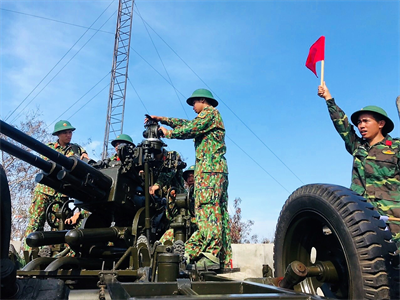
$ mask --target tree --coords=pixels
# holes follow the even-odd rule
[[[254,221],[251,220],[243,221],[242,220],[240,204],[242,200],[239,198],[235,198],[234,203],[234,207],[235,211],[233,216],[230,216],[230,221],[229,219],[230,224],[231,234],[232,243],[237,243],[241,244],[246,243],[258,243],[258,235],[251,235],[251,228],[254,224]]]
[[[28,212],[36,183],[34,179],[39,170],[31,165],[3,151],[1,153],[1,162],[6,172],[8,178],[12,204],[12,218],[11,239],[15,240],[23,237],[29,218],[29,212]],[[19,130],[40,141],[47,144],[51,139],[51,135],[43,121],[39,119],[40,115],[38,111],[28,114],[23,122],[21,122],[19,126],[14,126]],[[32,150],[24,146],[2,134],[0,134],[1,138],[29,152],[33,152]],[[32,153],[36,155],[38,153]]]

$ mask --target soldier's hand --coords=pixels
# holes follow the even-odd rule
[[[80,212],[76,212],[71,218],[65,220],[65,224],[69,224],[72,225],[76,224],[80,216]]]
[[[162,117],[153,115],[146,115],[146,118],[145,117],[144,123],[146,123],[150,120],[147,116],[149,116],[152,120],[156,121],[160,121]]]
[[[168,130],[164,127],[162,126],[160,126],[159,129],[160,130],[163,132],[163,136],[165,137]]]
[[[81,157],[80,158],[82,161],[85,157],[85,159],[89,160],[89,157],[87,153],[82,153]]]
[[[319,85],[318,90],[318,96],[325,99],[326,100],[332,99],[332,97],[329,91],[329,90],[326,85],[324,81],[323,85]]]
[[[150,195],[154,195],[155,193],[159,188],[159,186],[157,185],[152,185],[154,186],[150,186],[149,189],[149,193]]]

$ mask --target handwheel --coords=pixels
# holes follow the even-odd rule
[[[74,201],[72,200],[68,200],[65,202],[57,201],[53,201],[48,207],[46,211],[46,218],[47,222],[51,228],[55,228],[58,229],[59,227],[59,220],[61,219],[64,221],[69,218],[73,216],[77,210],[81,210],[79,208],[75,206],[72,210],[69,206],[69,204]],[[71,225],[65,224],[65,228],[73,228],[73,225]]]
[[[172,187],[168,189],[166,199],[167,199],[166,208],[169,215],[169,216],[174,217],[178,212],[178,208],[175,201],[176,197],[176,188]]]
[[[63,204],[63,202],[59,201],[54,201],[47,207],[46,212],[46,220],[50,227],[53,228],[59,228],[59,219],[56,214],[57,214],[60,208]]]
[[[80,213],[80,208],[76,206],[72,209],[69,207],[69,204],[74,202],[74,200],[70,199],[71,200],[67,200],[63,205],[60,212],[63,220],[65,221],[67,219],[71,218],[75,213],[79,211]],[[74,224],[65,224],[65,228],[68,229],[75,228],[73,227],[79,223],[79,219],[78,218],[78,222]]]

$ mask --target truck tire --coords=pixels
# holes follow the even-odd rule
[[[391,277],[394,273],[392,265],[395,257],[396,245],[390,241],[391,235],[384,222],[380,220],[380,216],[365,199],[349,189],[337,185],[319,184],[309,184],[301,187],[292,193],[284,205],[280,214],[276,229],[274,245],[274,261],[275,277],[283,277],[286,267],[293,261],[297,260],[309,266],[318,261],[329,261],[334,265],[337,275],[335,280],[324,280],[323,276],[317,277],[308,277],[294,287],[296,291],[338,299],[394,299],[394,288],[391,295],[390,284],[397,280]]]

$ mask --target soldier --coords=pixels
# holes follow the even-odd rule
[[[352,180],[351,189],[367,199],[377,210],[381,215],[389,217],[388,225],[392,233],[393,239],[400,248],[400,222],[392,220],[400,217],[400,140],[392,138],[388,133],[392,131],[394,127],[393,123],[382,108],[375,106],[367,106],[360,110],[352,114],[351,119],[352,123],[357,126],[362,137],[360,138],[356,133],[353,126],[349,123],[348,118],[342,110],[337,106],[328,89],[325,84],[318,87],[318,95],[326,100],[330,115],[336,129],[344,141],[347,151],[354,157],[353,162]]]
[[[149,187],[149,191],[150,195],[155,195],[159,189],[160,197],[166,197],[168,192],[169,188],[174,187],[176,188],[175,193],[184,193],[184,183],[181,169],[165,169],[163,162],[166,161],[168,156],[175,157],[180,161],[180,155],[175,151],[166,151],[164,148],[161,152],[155,155],[156,160],[162,163],[159,168],[155,175],[156,179],[155,183]]]
[[[185,188],[187,192],[190,192],[191,187],[195,186],[194,185],[194,175],[195,165],[192,165],[183,172],[183,178],[185,182]]]
[[[29,211],[30,217],[23,241],[22,250],[30,251],[31,249],[26,243],[26,237],[31,233],[37,231],[43,231],[45,222],[45,213],[48,206],[52,201],[57,200],[63,202],[68,200],[67,196],[57,192],[53,189],[45,185],[38,184],[34,191],[34,195]],[[79,145],[71,143],[72,133],[75,129],[67,120],[61,120],[56,123],[52,134],[58,137],[58,141],[47,144],[49,147],[67,156],[78,155],[80,159],[89,158],[85,150]],[[64,223],[73,224],[79,219],[80,214],[79,212],[69,219]]]
[[[187,169],[183,172],[182,176],[185,182],[184,184],[185,186],[186,191],[189,195],[190,199],[190,203],[192,204],[194,200],[193,198],[194,178],[194,174],[195,166],[193,165]],[[174,240],[174,230],[171,228],[166,231],[160,239],[160,242],[164,244],[167,241],[171,241],[173,244]],[[168,199],[168,203],[166,204],[170,206],[170,210],[166,209],[166,216],[168,220],[172,221],[178,212],[177,211],[173,211],[173,215],[170,215],[169,211],[174,209],[173,208],[174,204],[170,202],[170,199]],[[195,224],[195,217],[193,217],[192,219],[191,217],[191,222],[192,232],[196,230],[197,230],[197,226]]]
[[[135,144],[134,144],[132,139],[129,135],[125,134],[121,134],[117,136],[117,138],[112,141],[111,142],[112,146],[115,148],[116,154],[115,154],[109,159],[112,161],[117,160],[115,161],[119,161],[120,159],[118,156],[117,152],[118,150],[118,146],[121,144],[129,144],[134,146],[135,148]]]
[[[195,204],[196,222],[198,229],[185,244],[185,255],[193,261],[197,261],[198,268],[202,268],[205,264],[210,269],[220,268],[220,262],[223,267],[230,267],[231,251],[231,241],[229,223],[227,190],[228,186],[228,170],[225,155],[226,151],[225,140],[225,128],[219,111],[215,108],[219,103],[207,89],[198,89],[187,99],[188,103],[198,115],[192,120],[152,116],[153,119],[173,128],[172,131],[160,126],[166,138],[183,139],[194,139],[196,155],[195,171],[194,175],[195,179]]]

